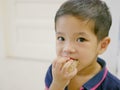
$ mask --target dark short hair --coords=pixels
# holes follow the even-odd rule
[[[82,18],[84,20],[90,20],[94,21],[94,28],[93,32],[94,32],[98,39],[99,40],[100,40],[106,37],[107,36],[108,36],[110,28],[112,23],[112,19],[111,14],[108,7],[104,1],[98,0],[69,0],[67,1],[61,5],[57,12],[56,11],[55,20],[55,25],[57,20],[57,19],[62,16],[65,15],[71,15],[76,17],[80,17],[80,19]]]

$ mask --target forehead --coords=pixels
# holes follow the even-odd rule
[[[94,26],[94,22],[91,20],[84,20],[84,21],[81,19],[77,17],[70,15],[65,15],[63,16],[62,16],[57,19],[55,27],[56,27],[55,30],[56,28],[56,32],[69,32],[67,33],[74,32],[76,33],[79,32],[77,33],[82,32],[92,32],[93,34]]]

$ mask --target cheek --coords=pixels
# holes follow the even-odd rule
[[[79,48],[79,57],[82,61],[83,62],[88,62],[94,59],[97,55],[97,48],[95,46],[94,49],[92,45],[92,47],[90,46],[85,46],[83,49],[83,46],[80,50]]]
[[[56,52],[57,56],[62,56],[60,55],[62,51],[62,47],[57,43],[56,44]]]
[[[87,49],[81,50],[80,54],[79,52],[80,64],[79,69],[80,69],[84,68],[88,66],[96,60],[97,54],[96,54],[94,49],[90,49],[86,48]]]

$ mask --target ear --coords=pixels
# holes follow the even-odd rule
[[[110,42],[110,38],[108,37],[106,37],[99,42],[99,47],[98,54],[101,54],[105,52]]]

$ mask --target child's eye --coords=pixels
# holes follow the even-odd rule
[[[66,40],[63,38],[65,37],[58,37],[57,40],[62,41]]]
[[[87,39],[83,38],[79,38],[78,37],[77,42],[83,42]]]

